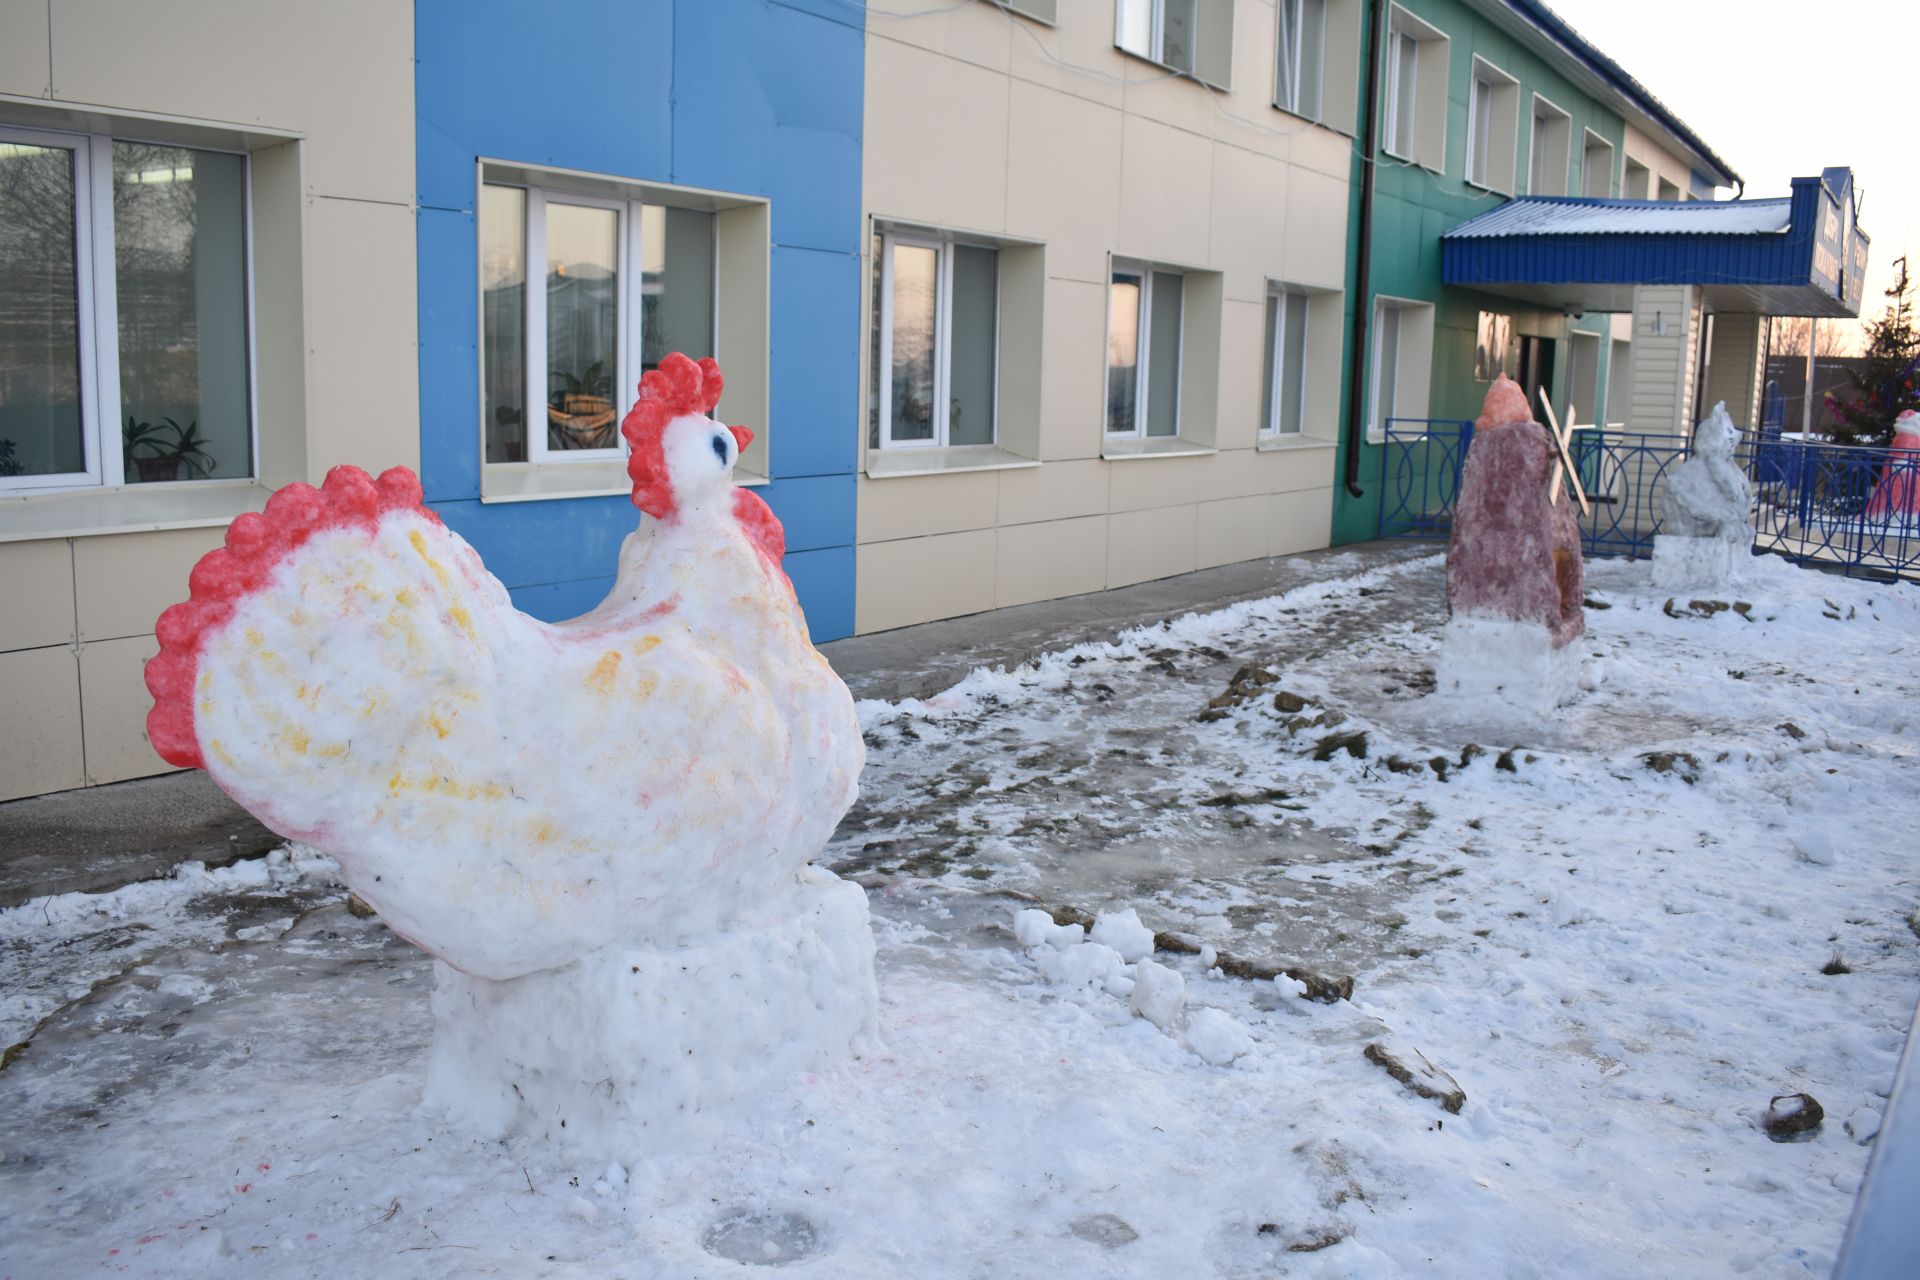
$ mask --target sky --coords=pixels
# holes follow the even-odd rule
[[[1792,177],[1818,174],[1825,166],[1850,165],[1861,201],[1860,226],[1872,239],[1861,316],[1875,319],[1883,312],[1894,260],[1909,252],[1920,269],[1920,110],[1916,110],[1915,54],[1920,54],[1920,9],[1910,0],[1824,0],[1818,5],[1767,0],[1738,4],[1692,0],[1546,0],[1567,22],[1631,73],[1745,179],[1748,197],[1786,196]]]

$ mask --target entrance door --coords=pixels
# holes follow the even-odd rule
[[[1544,388],[1550,395],[1553,377],[1555,343],[1552,339],[1522,335],[1520,339],[1518,382],[1527,396],[1529,407],[1536,421],[1544,421],[1546,415],[1540,406],[1540,393]]]

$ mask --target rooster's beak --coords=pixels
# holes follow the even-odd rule
[[[754,433],[749,428],[735,425],[727,428],[736,440],[739,452],[743,454],[754,437]]]

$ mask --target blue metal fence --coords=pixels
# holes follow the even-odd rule
[[[1839,446],[1766,437],[1744,441],[1736,453],[1755,490],[1755,554],[1774,553],[1858,576],[1920,578],[1920,522],[1913,512],[1913,496],[1920,493],[1920,452]],[[1640,558],[1650,556],[1659,525],[1667,478],[1689,454],[1689,438],[1595,428],[1576,428],[1569,451],[1590,500],[1591,511],[1580,519],[1585,553]],[[1380,451],[1378,537],[1444,540],[1451,527],[1453,503],[1473,433],[1471,421],[1390,419]]]

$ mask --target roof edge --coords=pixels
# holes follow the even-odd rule
[[[1541,0],[1472,0],[1477,8],[1510,13],[1542,34],[1601,79],[1692,153],[1710,172],[1702,176],[1716,179],[1715,184],[1744,187],[1744,179],[1703,140],[1698,134],[1610,56],[1582,36]]]

